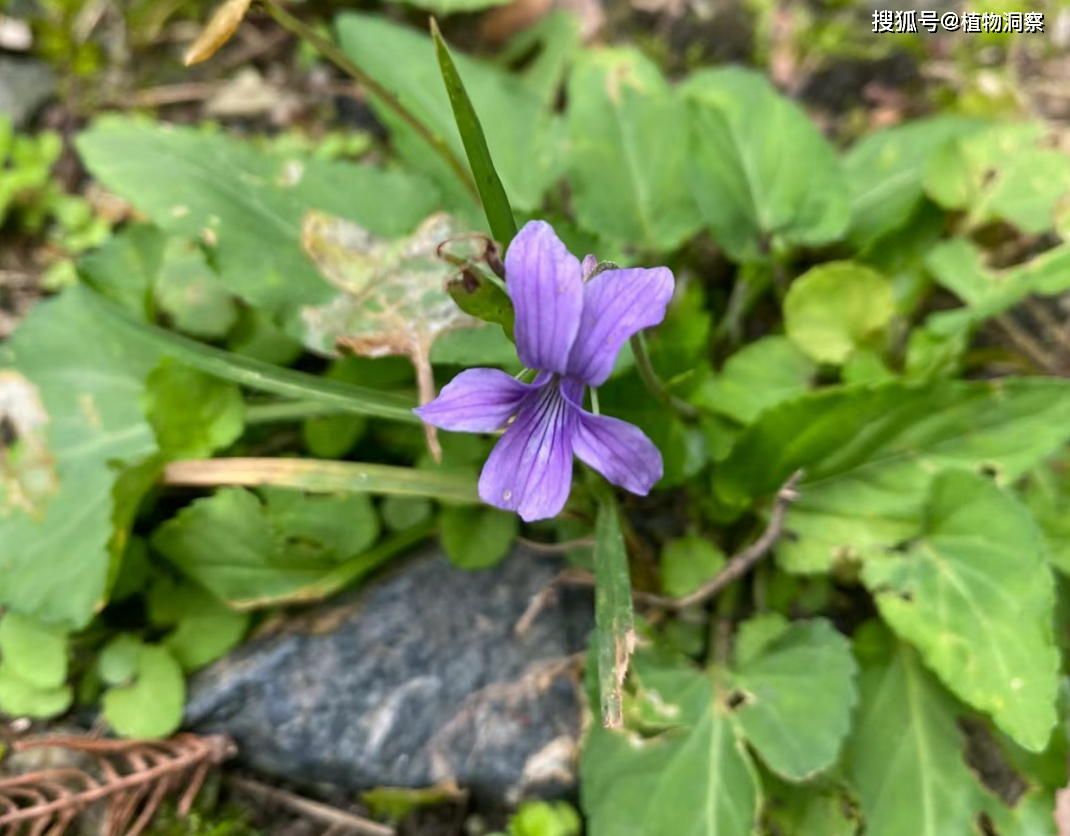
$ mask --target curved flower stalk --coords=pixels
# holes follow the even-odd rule
[[[507,428],[485,464],[479,483],[479,496],[490,505],[517,512],[525,522],[553,517],[562,510],[570,492],[574,455],[603,475],[609,482],[644,496],[663,475],[661,453],[643,432],[628,422],[584,410],[585,388],[604,384],[625,341],[640,330],[661,323],[673,293],[674,279],[667,267],[606,270],[584,282],[596,263],[590,255],[580,264],[545,222],[533,221],[524,226],[510,245],[505,261],[507,290],[515,309],[515,340],[520,361],[538,373],[531,384],[522,382],[497,369],[479,368],[461,372],[433,401],[414,410],[425,421],[447,431],[489,432]]]

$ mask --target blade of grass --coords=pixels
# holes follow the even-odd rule
[[[610,490],[601,491],[595,526],[595,603],[599,692],[603,726],[607,728],[619,728],[623,723],[623,686],[635,640],[633,617],[631,585],[626,551],[616,501]]]
[[[516,234],[516,224],[506,193],[494,166],[481,124],[439,29],[433,16],[430,21],[430,28],[435,45],[436,55],[473,176],[493,236],[505,249]]]
[[[85,287],[83,296],[117,327],[160,351],[202,371],[257,390],[302,400],[314,400],[347,412],[411,423],[419,423],[418,417],[412,413],[415,401],[390,393],[365,388],[279,367],[203,344],[137,319],[96,292]]]
[[[352,492],[429,498],[446,501],[469,503],[478,501],[475,476],[377,464],[288,458],[247,458],[235,457],[171,462],[165,466],[162,480],[165,484],[202,487],[225,486],[271,486],[292,488],[319,493]]]
[[[476,196],[476,188],[468,171],[443,138],[422,122],[406,108],[392,91],[367,74],[329,40],[321,36],[311,27],[289,13],[274,0],[264,0],[265,8],[277,23],[313,47],[322,55],[362,85],[395,113],[421,136],[434,152],[441,156],[469,192]]]

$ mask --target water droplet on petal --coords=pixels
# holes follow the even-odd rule
[[[511,498],[512,494],[512,490],[505,490],[502,495],[503,500],[507,501]]]

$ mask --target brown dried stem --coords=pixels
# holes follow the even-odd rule
[[[93,759],[98,775],[76,768],[47,769],[0,779],[0,833],[59,836],[71,825],[78,813],[99,802],[109,804],[102,836],[137,836],[145,830],[167,795],[186,782],[186,788],[179,803],[179,813],[185,816],[210,767],[220,764],[235,753],[234,745],[226,737],[180,734],[168,740],[150,741],[128,740],[104,740],[76,737],[49,737],[13,741],[12,748],[17,752],[35,748],[64,748],[85,753]]]
[[[731,557],[722,569],[696,590],[684,596],[672,597],[638,591],[633,591],[633,599],[636,603],[663,610],[678,611],[703,603],[743,576],[771,551],[782,535],[786,516],[790,505],[798,499],[798,485],[805,473],[799,469],[789,477],[776,493],[768,524],[760,536],[749,546]],[[553,590],[560,585],[594,586],[594,579],[591,573],[577,569],[567,569],[554,578],[532,601],[514,629],[521,634],[529,628],[534,619],[553,597]]]

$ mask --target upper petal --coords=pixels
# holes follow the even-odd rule
[[[516,413],[524,397],[536,387],[532,384],[522,383],[499,369],[477,368],[463,371],[444,387],[437,398],[425,405],[414,410],[425,422],[446,430],[477,432],[490,432],[503,428],[510,417]]]
[[[532,220],[522,228],[509,246],[505,260],[507,290],[515,308],[515,340],[519,357],[527,367],[561,373],[565,371],[570,351],[580,325],[584,288],[579,260],[569,252],[548,223]]]
[[[612,417],[595,415],[581,410],[575,410],[575,424],[572,438],[574,454],[582,461],[602,474],[608,481],[635,494],[646,495],[663,474],[663,462],[659,450],[640,429],[629,423]]]
[[[623,343],[640,330],[657,324],[663,320],[673,293],[674,280],[669,268],[660,267],[651,269],[637,268],[604,271],[585,284],[581,323],[568,362],[568,372],[593,386],[598,386],[608,378]]]
[[[479,481],[479,495],[487,503],[506,510],[516,511],[526,521],[550,518],[557,515],[564,506],[570,492],[572,476],[572,436],[576,411],[561,395],[557,383],[550,383],[525,399],[516,418],[496,445],[485,465]]]

